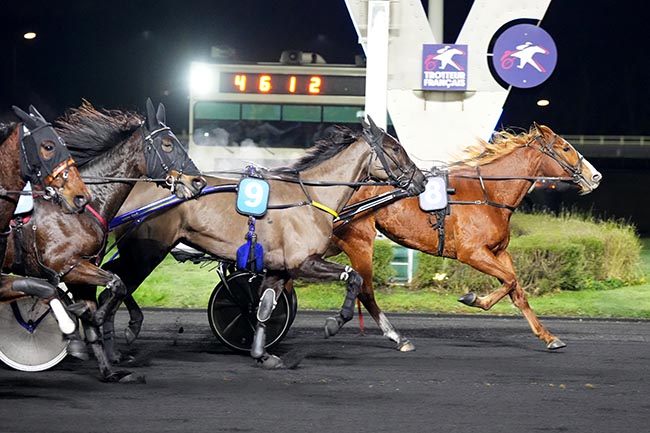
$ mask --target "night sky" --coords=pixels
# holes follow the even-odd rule
[[[2,9],[3,22],[0,32],[3,54],[0,93],[0,119],[11,120],[9,109],[12,104],[23,106],[34,103],[49,119],[61,115],[66,108],[78,106],[83,97],[99,107],[144,111],[145,97],[167,104],[169,125],[179,132],[187,128],[187,78],[190,60],[209,60],[210,48],[216,46],[233,49],[240,61],[277,61],[282,50],[291,49],[320,53],[329,63],[354,63],[354,55],[363,53],[343,0],[224,1],[220,0],[129,0],[97,1],[87,0],[12,1]],[[533,120],[547,124],[562,134],[650,135],[650,63],[644,44],[648,41],[643,2],[616,2],[605,0],[553,0],[541,26],[555,39],[558,50],[558,64],[552,77],[540,86],[530,89],[512,89],[502,120],[503,125],[527,128]],[[445,42],[454,42],[472,2],[468,0],[447,0],[445,6]],[[551,107],[537,108],[534,102],[541,97],[551,99]],[[37,31],[38,37],[32,41],[22,40],[22,34],[28,30]]]

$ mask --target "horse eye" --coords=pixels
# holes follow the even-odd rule
[[[570,146],[565,146],[563,149],[564,152],[569,152],[570,150]]]
[[[168,153],[172,151],[174,146],[173,141],[170,139],[163,139],[161,143],[162,150]]]
[[[41,143],[41,146],[45,151],[50,152],[54,151],[55,147],[54,143],[51,141],[45,141]]]

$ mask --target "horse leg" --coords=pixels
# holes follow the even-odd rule
[[[534,334],[546,343],[548,349],[559,349],[567,345],[552,334],[544,327],[530,307],[526,296],[517,279],[510,254],[505,250],[499,252],[496,256],[485,247],[475,251],[482,251],[481,255],[485,260],[475,260],[478,256],[472,256],[472,261],[467,261],[463,258],[463,262],[469,264],[477,270],[496,277],[502,282],[502,286],[488,295],[479,297],[473,291],[458,299],[464,304],[488,310],[506,295],[510,296],[513,303],[522,313],[528,322]],[[489,260],[490,254],[495,260]]]
[[[144,317],[142,311],[137,303],[131,294],[130,294],[122,301],[127,308],[130,318],[127,328],[126,327],[124,331],[127,344],[132,344],[137,338],[141,330]]]
[[[359,273],[351,267],[332,262],[327,261],[316,255],[309,257],[297,268],[289,272],[295,278],[307,281],[325,281],[337,279],[346,282],[346,295],[342,306],[338,316],[334,317],[330,317],[326,319],[324,332],[326,338],[334,335],[339,331],[342,326],[353,318],[355,302],[360,288],[363,283],[363,279]]]
[[[66,275],[66,283],[75,297],[83,301],[90,306],[81,314],[81,318],[85,333],[86,339],[91,346],[99,367],[102,381],[125,383],[144,383],[144,377],[137,376],[128,371],[114,371],[104,348],[102,337],[99,331],[98,312],[103,308],[104,314],[101,318],[114,315],[120,300],[120,296],[126,293],[126,289],[120,279],[115,274],[103,270],[88,262],[81,262]],[[97,309],[96,296],[96,286],[106,286],[110,291],[109,298],[117,298],[117,302],[110,300]]]
[[[266,323],[271,317],[273,311],[277,304],[277,298],[283,289],[288,276],[282,276],[271,271],[264,279],[262,283],[262,287],[267,287],[260,297],[256,316],[257,320],[253,341],[250,353],[252,358],[256,360],[259,366],[268,369],[273,369],[286,368],[280,357],[269,354],[265,351],[266,337]]]
[[[103,269],[118,275],[127,288],[127,294],[122,300],[128,311],[130,318],[129,322],[124,331],[126,342],[131,345],[137,338],[140,332],[144,318],[143,313],[132,295],[139,286],[164,259],[169,249],[166,245],[172,245],[171,241],[167,243],[135,238],[124,240],[119,245],[120,257],[108,262],[103,265]],[[103,303],[107,296],[103,292],[100,296],[100,303]],[[115,322],[112,316],[107,321]]]
[[[359,230],[355,230],[355,236],[341,236],[335,240],[337,246],[347,254],[350,259],[352,266],[363,278],[363,283],[359,293],[358,298],[383,332],[383,335],[396,344],[396,349],[405,352],[415,350],[415,346],[405,337],[398,332],[376,303],[372,281],[373,275],[372,252],[376,232],[373,225],[367,236],[362,236],[366,233]],[[328,328],[326,323],[326,333],[328,329],[335,334],[326,334],[326,337],[336,334],[340,328],[336,328],[335,323],[330,319]]]

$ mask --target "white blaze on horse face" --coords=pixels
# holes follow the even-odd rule
[[[578,155],[582,162],[583,168],[583,176],[580,182],[581,192],[580,194],[583,195],[587,194],[595,190],[599,185],[602,178],[602,174],[585,158],[576,150],[576,154]]]

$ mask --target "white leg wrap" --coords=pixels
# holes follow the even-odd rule
[[[258,308],[257,314],[257,318],[259,322],[264,323],[270,318],[273,311],[277,304],[275,297],[275,292],[272,288],[267,288],[261,296]]]
[[[71,319],[63,306],[60,300],[55,298],[51,300],[49,304],[56,319],[58,323],[60,329],[62,333],[67,335],[72,333],[76,330],[76,326],[75,322]]]

